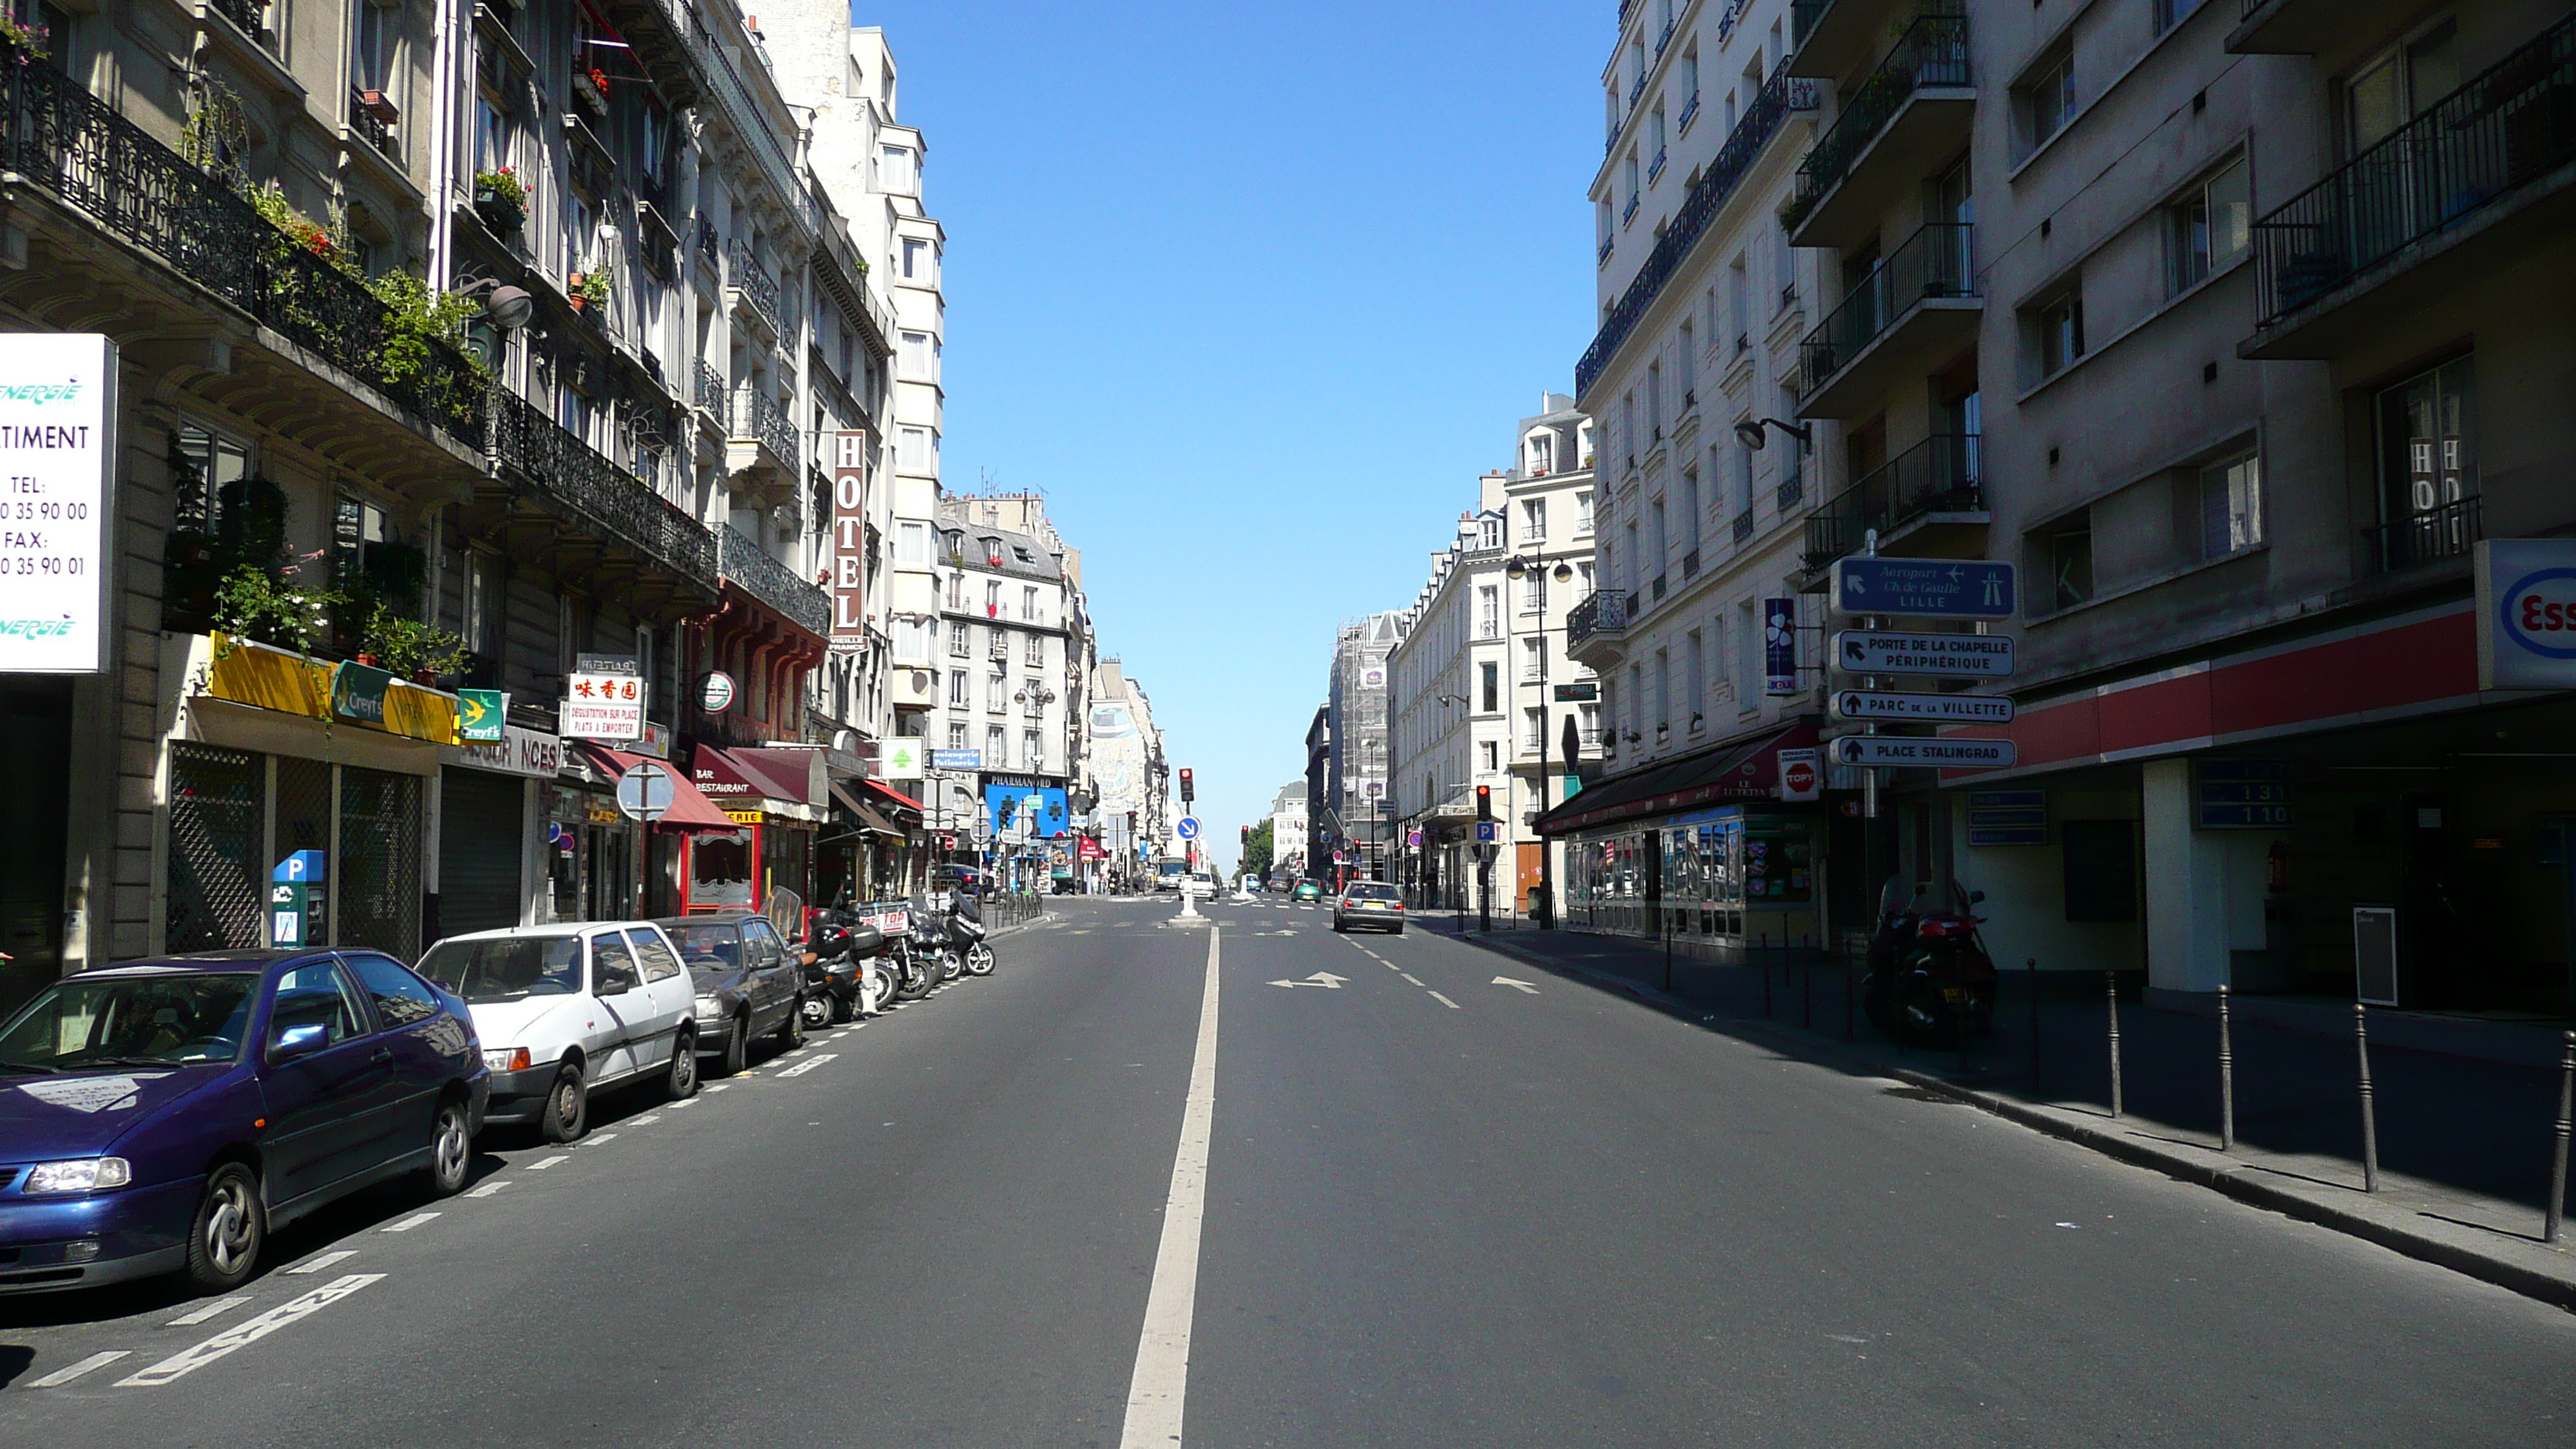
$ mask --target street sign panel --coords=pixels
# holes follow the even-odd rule
[[[619,810],[630,818],[648,823],[659,820],[669,809],[674,796],[673,777],[668,767],[643,760],[620,777],[617,785],[616,798]]]
[[[1553,702],[1564,703],[1584,703],[1597,702],[1599,695],[1598,681],[1583,681],[1574,683],[1558,684],[1552,687]]]
[[[1837,738],[1829,745],[1835,762],[1849,766],[1924,767],[1952,769],[1981,769],[2008,768],[2016,762],[2016,744],[2008,740],[1872,735],[1856,735]]]
[[[1184,816],[1178,821],[1175,828],[1175,834],[1181,841],[1196,841],[1199,837],[1201,828],[1200,823],[1195,817]]]
[[[982,751],[970,750],[933,750],[929,757],[930,768],[943,771],[980,771],[982,767]]]
[[[1833,636],[1834,667],[1848,673],[1919,674],[1958,678],[2005,678],[2013,674],[2014,644],[2008,636],[1866,630],[1843,630]]]
[[[1832,572],[1832,606],[1837,612],[1854,615],[1874,614],[1993,620],[2012,618],[2017,608],[2015,566],[2010,562],[1858,556],[1837,559]]]
[[[2482,689],[2565,688],[2576,683],[2576,539],[2484,540],[2477,545],[2475,576],[2478,656]]]
[[[1973,791],[1967,795],[1967,842],[1975,847],[2046,846],[2049,838],[2049,816],[2046,791],[2041,789]]]
[[[1851,691],[1839,691],[1832,697],[1832,714],[1843,719],[1959,723],[2008,723],[2014,718],[2014,703],[2006,697],[1968,694],[1928,694]]]
[[[1476,839],[1479,844],[1490,844],[1498,841],[1499,822],[1489,821],[1476,822]]]

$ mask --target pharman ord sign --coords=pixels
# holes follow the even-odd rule
[[[112,555],[104,543],[113,536],[117,347],[97,334],[18,333],[0,337],[0,673],[95,673],[105,668]]]

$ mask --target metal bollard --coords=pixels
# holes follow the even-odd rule
[[[1802,1029],[1813,1030],[1813,960],[1809,959],[1802,962]],[[1805,954],[1803,945],[1800,954]]]
[[[2576,1119],[2576,1030],[2564,1033],[2564,1055],[2562,1063],[2562,1083],[2556,1124],[2553,1169],[2547,1197],[2544,1232],[2544,1243],[2557,1244],[2562,1233],[2570,1150],[2571,1119]]]
[[[1764,1013],[1766,1020],[1773,1017],[1773,998],[1767,958],[1767,932],[1758,938],[1759,942],[1755,954],[1761,974]]]
[[[2112,1119],[2117,1120],[2123,1116],[2123,1091],[2120,1034],[2116,972],[2106,971],[2106,988],[2108,999],[2109,1023],[2110,1103]]]
[[[2035,958],[2026,958],[2026,977],[2029,999],[2029,1075],[2034,1095],[2040,1094],[2042,1077],[2041,1018],[2038,975]]]
[[[1668,994],[1673,988],[1672,932],[1670,919],[1667,914],[1663,921],[1664,979],[1663,988]]]
[[[2218,988],[2219,1055],[2222,1096],[2220,1143],[2222,1152],[2232,1152],[2235,1144],[2235,1126],[2232,1047],[2231,991],[2229,985],[2221,984]]]
[[[1847,953],[1845,964],[1845,1032],[1847,1041],[1856,1041],[1857,964]]]
[[[2374,1092],[2370,1072],[2366,1024],[2367,1004],[2355,1002],[2355,1019],[2364,1151],[2363,1162],[2365,1193],[2378,1192],[2378,1150],[2376,1137]]]

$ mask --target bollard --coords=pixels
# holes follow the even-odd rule
[[[2108,997],[2109,1022],[2110,1104],[2112,1119],[2117,1120],[2123,1116],[2122,1068],[2116,972],[2106,971],[2106,989]]]
[[[1813,960],[1809,959],[1802,962],[1802,1029],[1811,1031],[1813,1027]],[[1806,953],[1802,944],[1801,955]]]
[[[2034,1096],[2039,1095],[2041,1088],[2041,1018],[2036,958],[2026,958],[2026,979],[2029,997],[2029,1075]]]
[[[2576,1118],[2576,1030],[2564,1033],[2561,1091],[2556,1124],[2553,1169],[2546,1203],[2544,1243],[2557,1244],[2562,1233],[2570,1150],[2571,1118]]]
[[[1663,924],[1664,980],[1663,989],[1668,993],[1673,989],[1672,931],[1669,916],[1664,916]]]
[[[2220,1143],[2222,1152],[2233,1152],[2235,1138],[2232,1044],[2231,993],[2229,985],[2221,984],[2218,989],[2219,1056],[2222,1096]]]
[[[1755,960],[1761,972],[1764,1016],[1767,1020],[1773,1017],[1773,1004],[1771,982],[1768,971],[1767,952],[1767,932],[1760,937],[1755,953]]]
[[[1856,1040],[1857,965],[1855,960],[1847,954],[1845,976],[1845,1025],[1847,1042]]]
[[[2363,1135],[2364,1192],[2375,1194],[2378,1190],[2378,1154],[2375,1125],[2375,1107],[2367,1044],[2366,1003],[2355,1002],[2356,1040]]]

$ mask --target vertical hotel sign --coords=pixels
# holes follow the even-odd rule
[[[862,430],[839,431],[833,435],[832,476],[833,501],[829,591],[832,604],[831,646],[838,650],[857,650],[866,643],[866,530],[865,507],[868,434]]]
[[[96,673],[105,667],[113,490],[116,348],[104,335],[21,333],[0,336],[0,673]]]

